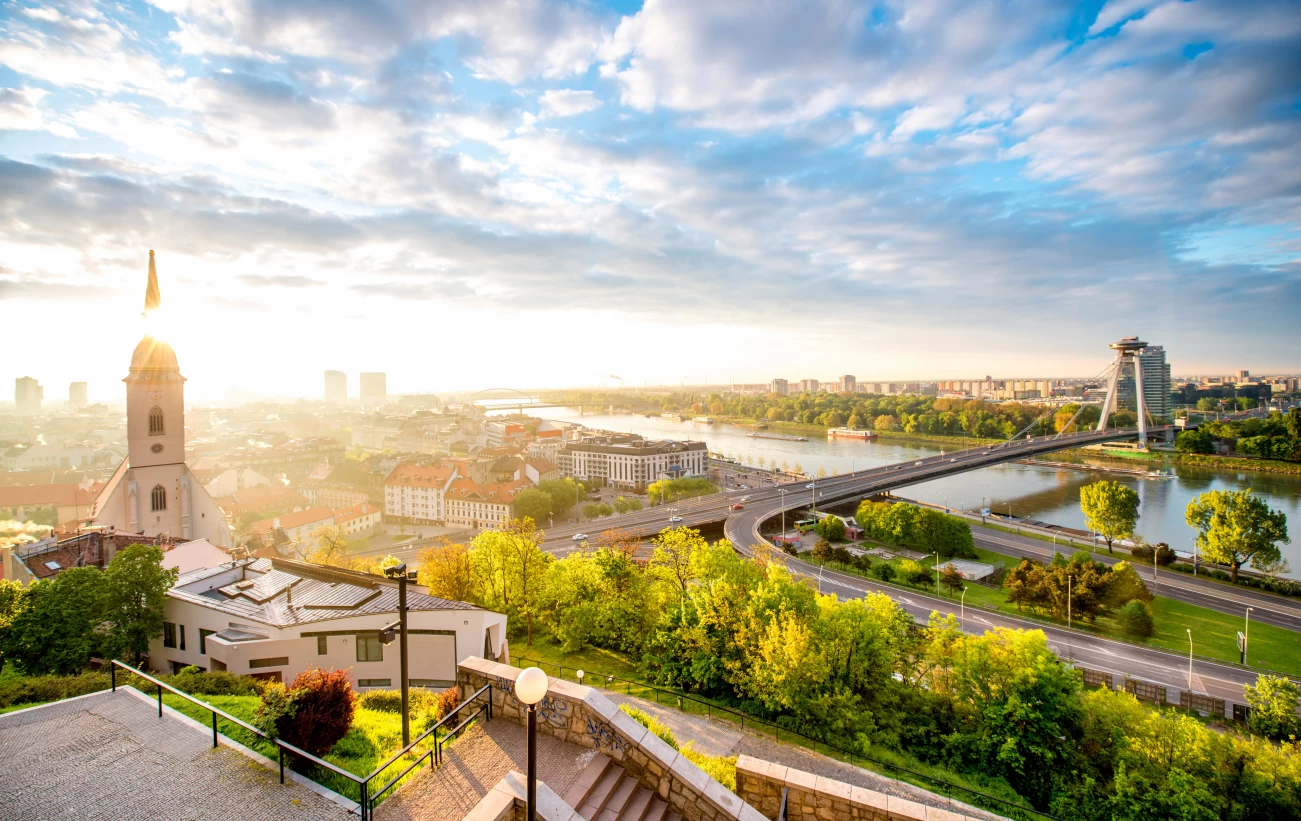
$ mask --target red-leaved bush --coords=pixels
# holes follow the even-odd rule
[[[293,710],[279,717],[277,724],[278,734],[284,741],[316,756],[324,756],[349,730],[353,720],[356,696],[353,690],[346,670],[324,670],[312,667],[297,676],[288,689],[293,703]]]

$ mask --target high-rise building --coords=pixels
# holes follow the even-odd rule
[[[360,378],[360,397],[363,402],[385,401],[387,395],[386,386],[386,374],[382,372],[373,372],[371,373],[361,373]]]
[[[789,391],[788,380],[780,378],[774,378],[770,384],[770,392],[782,396],[788,395]]]
[[[1250,374],[1249,370],[1238,370],[1235,374],[1235,381],[1239,383],[1245,383],[1250,381]]]
[[[800,383],[800,389],[802,392],[815,393],[819,392],[819,381],[816,379],[803,379]]]
[[[25,416],[34,416],[40,413],[43,396],[43,388],[34,377],[22,377],[15,380],[15,403],[17,414]]]
[[[841,377],[841,392],[848,393],[855,393],[857,389],[856,377],[852,375],[845,375]]]
[[[346,373],[335,370],[327,370],[324,374],[324,395],[326,403],[338,405],[346,404],[348,398]]]
[[[88,394],[86,382],[74,382],[69,384],[69,404],[72,409],[79,409],[88,405]]]
[[[1171,372],[1163,346],[1147,345],[1134,354],[1140,361],[1142,375],[1144,403],[1147,412],[1153,419],[1162,418],[1169,419],[1172,413]],[[1135,376],[1131,360],[1123,360],[1122,370],[1117,385],[1117,407],[1137,411]]]

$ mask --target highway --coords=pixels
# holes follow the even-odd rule
[[[1099,433],[1092,431],[962,450],[900,464],[879,467],[817,481],[815,491],[802,482],[750,490],[732,491],[655,507],[600,522],[569,524],[548,529],[544,549],[562,557],[578,546],[572,536],[584,532],[594,538],[604,529],[616,528],[652,534],[672,525],[698,527],[724,522],[725,535],[741,555],[753,555],[752,546],[765,541],[758,530],[764,522],[785,512],[809,506],[816,491],[818,505],[833,504],[1038,454],[1135,436],[1135,429]],[[1042,629],[1056,653],[1085,667],[1143,679],[1179,689],[1189,689],[1189,656],[1108,639],[1009,615],[971,607],[962,622],[965,631],[978,634],[995,627]],[[1284,598],[1245,589],[1236,589],[1171,572],[1160,575],[1160,594],[1237,615],[1251,605],[1253,620],[1301,630],[1301,604]],[[958,602],[831,571],[780,553],[792,572],[820,581],[822,592],[861,597],[868,592],[886,593],[922,624],[933,611],[960,615]],[[1257,674],[1231,665],[1196,659],[1192,660],[1192,689],[1241,703],[1243,684],[1253,682]],[[1051,557],[1053,546],[1033,539],[974,528],[978,545],[1000,552],[1043,559]],[[729,508],[744,497],[742,511]]]

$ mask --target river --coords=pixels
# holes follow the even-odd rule
[[[1166,542],[1177,550],[1191,552],[1196,532],[1185,523],[1184,510],[1195,495],[1210,490],[1250,488],[1273,507],[1286,513],[1292,526],[1293,543],[1281,547],[1292,568],[1288,576],[1301,579],[1301,476],[1175,465],[1175,478],[1155,479],[1058,467],[1010,463],[903,488],[898,495],[974,511],[984,505],[999,512],[1074,528],[1086,529],[1078,501],[1081,486],[1106,478],[1135,487],[1141,500],[1138,534],[1151,542]],[[706,442],[711,451],[743,459],[787,462],[792,469],[798,463],[806,473],[814,474],[822,467],[828,474],[916,459],[962,446],[889,439],[865,441],[825,437],[812,432],[804,442],[746,437],[748,430],[727,424],[707,424],[625,414],[580,415],[576,409],[556,408],[536,412],[542,417],[581,423],[591,428],[634,433],[653,439],[691,439]]]

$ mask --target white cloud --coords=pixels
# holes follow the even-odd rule
[[[59,137],[77,138],[76,132],[64,123],[48,120],[40,106],[40,102],[47,95],[42,89],[20,88],[18,89],[0,89],[0,130],[44,131]]]
[[[602,103],[592,91],[586,90],[562,89],[552,89],[544,92],[540,97],[541,111],[541,117],[568,117],[595,110],[601,107]]]

